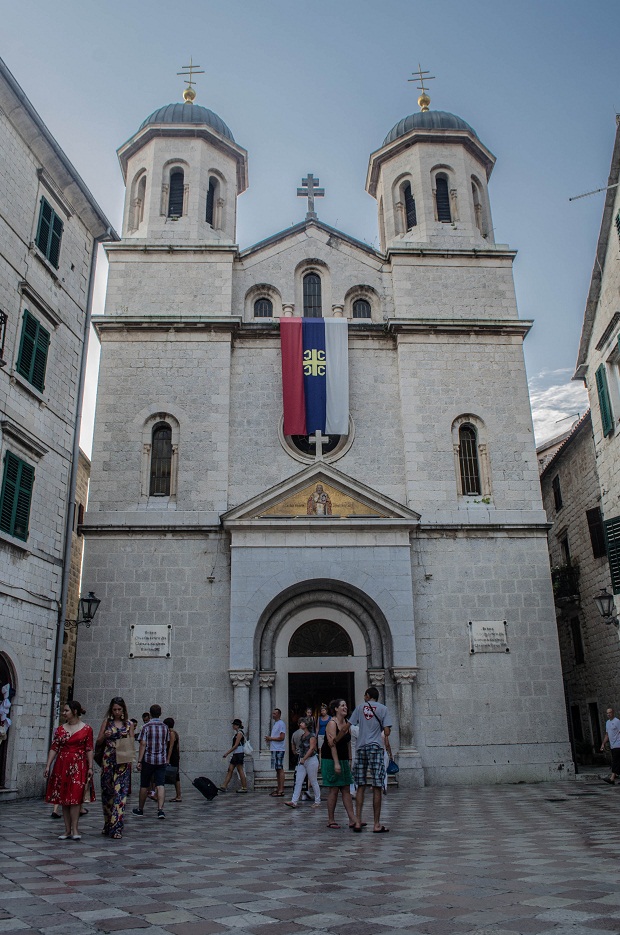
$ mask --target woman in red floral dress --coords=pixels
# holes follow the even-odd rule
[[[66,723],[56,729],[44,773],[47,782],[46,801],[53,804],[61,804],[65,826],[65,833],[59,836],[59,840],[80,840],[78,825],[81,805],[83,801],[94,801],[93,766],[93,729],[81,720],[81,715],[85,713],[78,701],[72,700],[65,705],[62,713]],[[49,771],[54,760],[53,770]]]

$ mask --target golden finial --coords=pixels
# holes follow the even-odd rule
[[[182,66],[182,71],[177,73],[177,75],[182,76],[186,82],[187,86],[183,93],[184,102],[188,104],[192,104],[196,97],[196,92],[192,86],[197,82],[193,81],[193,76],[196,74],[204,74],[204,70],[199,70],[201,66],[194,66],[192,58],[190,56],[190,64],[186,66]]]
[[[407,81],[417,81],[421,82],[417,86],[422,93],[418,99],[418,104],[422,112],[425,112],[429,110],[430,98],[427,93],[427,89],[425,86],[425,81],[429,80],[433,80],[436,76],[430,76],[429,71],[422,71],[420,63],[419,66],[418,71],[411,74],[414,76]]]

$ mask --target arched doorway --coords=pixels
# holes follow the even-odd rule
[[[4,652],[0,652],[0,703],[4,701],[5,695],[1,693],[3,688],[8,685],[9,689],[6,696],[12,703],[17,688],[15,670],[9,658]],[[9,759],[9,746],[14,731],[13,727],[9,727],[6,733],[0,741],[0,788],[4,788],[7,783]]]

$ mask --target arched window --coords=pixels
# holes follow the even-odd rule
[[[315,273],[307,273],[303,279],[303,301],[304,317],[322,317],[321,279],[319,275]]]
[[[350,656],[354,654],[353,646],[350,636],[340,625],[328,620],[314,620],[300,626],[293,635],[290,641],[288,652],[289,657],[318,656]]]
[[[177,218],[182,216],[183,212],[184,190],[184,173],[182,169],[176,168],[170,173],[170,179],[168,209],[167,217],[173,217]]]
[[[443,174],[438,174],[435,179],[436,189],[436,197],[437,217],[440,222],[452,222],[450,203],[450,197],[447,177]]]
[[[212,228],[216,227],[215,223],[217,202],[219,185],[218,179],[214,176],[210,176],[207,194],[206,207],[206,221]]]
[[[462,494],[466,496],[481,494],[480,472],[478,457],[478,445],[477,432],[471,424],[465,423],[459,427],[459,463]]]
[[[371,319],[371,307],[368,301],[360,298],[355,300],[353,303],[352,312],[354,319]]]
[[[146,172],[142,172],[142,174],[134,181],[132,203],[131,201],[130,230],[137,230],[143,220],[144,216],[146,193]]]
[[[170,496],[171,486],[172,460],[172,429],[168,423],[160,422],[155,425],[152,432],[152,439],[150,473],[149,496]]]
[[[407,181],[403,187],[402,191],[403,195],[405,209],[406,231],[410,230],[417,225],[417,221],[415,201],[412,193],[411,184]]]
[[[269,298],[261,297],[254,302],[254,317],[266,317],[268,318],[273,317],[273,304]]]
[[[472,196],[475,220],[476,225],[483,237],[487,237],[484,228],[483,213],[483,209],[479,187],[476,182],[472,179]]]

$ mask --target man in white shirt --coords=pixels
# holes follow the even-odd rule
[[[607,711],[606,732],[600,750],[604,752],[605,743],[609,741],[611,753],[611,775],[608,777],[604,777],[604,781],[610,784],[615,784],[617,776],[620,774],[620,720],[614,715],[614,709],[610,707]]]
[[[273,708],[272,717],[274,722],[271,735],[265,735],[265,741],[269,743],[271,754],[271,768],[276,770],[277,788],[269,794],[273,797],[284,797],[284,791],[285,775],[283,764],[285,749],[285,743],[286,727],[284,722],[281,718],[281,710],[278,708]]]

